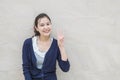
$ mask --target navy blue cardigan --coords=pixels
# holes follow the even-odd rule
[[[61,56],[59,48],[57,44],[57,40],[55,39],[53,39],[53,41],[50,47],[45,56],[45,59],[44,60],[42,69],[38,69],[36,65],[36,58],[34,54],[32,43],[32,38],[29,38],[25,40],[23,45],[22,52],[22,57],[23,65],[22,63],[24,78],[25,76],[25,80],[32,80],[34,78],[42,78],[44,80],[57,80],[56,73],[56,60],[58,61],[59,67],[60,67],[62,71],[67,72],[69,70],[70,66],[68,59],[67,61],[63,61],[61,58]]]

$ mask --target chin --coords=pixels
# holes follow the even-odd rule
[[[46,36],[46,37],[51,35],[49,34],[51,33],[45,33],[44,36]]]

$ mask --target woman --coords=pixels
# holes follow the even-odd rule
[[[56,60],[57,60],[60,67],[62,71],[66,72],[69,71],[70,66],[67,55],[64,48],[64,36],[62,34],[58,34],[57,40],[54,38],[50,36],[52,29],[52,25],[51,20],[47,14],[43,13],[41,13],[35,18],[34,27],[35,36],[32,37],[25,40],[23,45],[22,54],[22,58],[23,62],[22,67],[23,65],[23,71],[25,79],[26,80],[57,80],[56,73]]]

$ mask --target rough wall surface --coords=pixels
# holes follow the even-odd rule
[[[63,73],[59,68],[58,66],[57,71],[58,80],[120,80],[120,26],[120,0],[0,0],[0,80],[24,80],[24,78],[22,72],[22,63],[21,54],[22,56],[21,50],[23,42],[26,38],[31,37],[33,34],[33,24],[35,16],[42,12],[46,13],[51,17],[53,26],[53,36],[56,37],[56,32],[59,28],[60,29],[62,30],[65,36],[65,45],[68,56],[71,63],[71,68],[69,72],[67,73]]]

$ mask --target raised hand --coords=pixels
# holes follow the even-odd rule
[[[67,56],[64,46],[64,36],[62,32],[63,31],[58,31],[57,34],[57,38],[59,49],[60,49],[61,57],[63,61],[67,61]]]
[[[57,34],[57,39],[59,48],[60,47],[64,47],[64,36],[62,31],[58,31]]]

